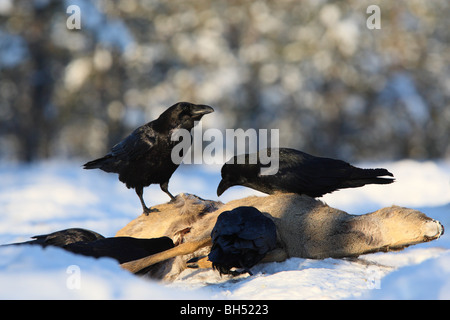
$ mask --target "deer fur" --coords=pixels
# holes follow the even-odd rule
[[[132,269],[124,267],[134,272],[141,267],[155,265],[148,271],[152,276],[167,280],[174,279],[186,266],[186,261],[191,258],[209,253],[210,244],[210,233],[220,213],[241,206],[253,206],[273,220],[277,228],[278,248],[268,255],[265,260],[279,261],[289,257],[296,257],[316,259],[354,257],[371,252],[399,250],[411,245],[436,239],[442,235],[444,230],[441,223],[416,210],[395,206],[380,209],[374,212],[361,215],[351,215],[341,210],[335,209],[316,199],[296,194],[279,193],[262,197],[254,196],[231,201],[225,204],[209,200],[204,200],[192,194],[181,194],[172,202],[155,206],[159,211],[146,216],[142,215],[117,232],[116,236],[130,236],[140,238],[171,237],[178,245],[169,252],[161,253],[140,265],[134,265]]]

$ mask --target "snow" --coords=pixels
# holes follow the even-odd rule
[[[364,255],[355,260],[339,259],[318,260],[291,258],[283,262],[261,264],[252,268],[253,276],[244,275],[234,278],[223,276],[212,270],[186,269],[173,283],[167,284],[135,276],[120,268],[114,260],[107,258],[96,259],[72,254],[58,248],[43,248],[30,246],[12,246],[0,247],[0,299],[284,299],[450,299],[450,241],[445,233],[440,239],[411,247],[399,252]],[[114,175],[95,170],[82,170],[82,161],[68,162],[56,160],[29,165],[0,164],[0,244],[24,241],[35,235],[72,227],[81,227],[96,231],[106,236],[112,236],[127,223],[140,214],[140,204],[133,190],[128,190]],[[449,224],[450,198],[450,163],[445,161],[419,161],[405,160],[394,162],[357,164],[364,167],[383,167],[394,173],[397,180],[393,185],[372,186],[336,192],[322,198],[328,204],[353,214],[364,214],[394,204],[415,208],[440,221],[446,228]],[[207,199],[218,200],[215,191],[220,179],[220,165],[183,165],[175,173],[170,182],[171,193],[190,192]],[[146,202],[151,205],[168,201],[168,197],[156,185],[145,189]],[[232,187],[219,199],[223,202],[253,194],[263,195],[248,188]]]

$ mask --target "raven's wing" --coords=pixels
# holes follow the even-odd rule
[[[276,184],[280,190],[302,194],[305,194],[312,197],[319,197],[323,195],[340,189],[360,187],[366,184],[388,184],[396,181],[391,178],[381,178],[385,176],[393,177],[393,174],[383,168],[369,169],[364,169],[353,166],[345,161],[329,158],[316,157],[293,149],[280,149],[280,168],[275,180],[272,177],[270,182]]]
[[[37,235],[32,237],[35,243],[40,244],[44,246],[50,245],[55,246],[62,247],[68,244],[79,242],[89,242],[105,238],[96,232],[89,230],[78,228],[70,228],[43,235]]]
[[[110,257],[115,259],[121,263],[127,262],[138,259],[173,248],[173,243],[171,239],[167,237],[144,239],[139,239],[131,237],[110,237],[91,242],[80,242],[69,244],[63,248],[69,251],[75,253],[98,258],[101,257]]]
[[[280,150],[279,169],[276,180],[281,183],[280,187],[291,192],[303,193],[313,197],[318,197],[330,192],[337,190],[340,182],[348,178],[355,167],[344,161],[328,158],[316,157],[300,151],[291,149]]]
[[[147,125],[138,128],[134,131],[127,137],[123,140],[117,144],[113,146],[109,154],[107,154],[117,159],[127,161],[131,161],[136,160],[140,158],[150,151],[155,146],[156,140],[155,133],[153,129]]]
[[[234,267],[243,268],[248,272],[250,268],[260,261],[268,251],[275,249],[276,245],[276,228],[274,222],[269,218],[265,216],[258,210],[252,207],[239,207],[230,211],[226,211],[220,214],[214,227],[212,233],[212,240],[213,244],[210,252],[208,258],[213,264],[213,268],[217,269],[221,273],[233,273],[229,270]]]

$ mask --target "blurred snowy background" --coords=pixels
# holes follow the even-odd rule
[[[116,175],[82,170],[81,164],[101,155],[136,127],[156,118],[166,107],[183,100],[212,105],[216,111],[202,120],[203,128],[255,128],[280,129],[280,145],[299,149],[316,155],[340,158],[361,166],[382,166],[393,172],[398,181],[390,186],[372,186],[333,193],[322,199],[330,205],[354,214],[365,213],[394,204],[416,208],[448,227],[450,195],[450,69],[450,7],[447,0],[300,1],[290,0],[229,1],[85,0],[0,0],[0,244],[28,240],[30,236],[71,227],[84,227],[110,236],[141,212],[139,202],[132,190],[127,190]],[[185,273],[170,287],[133,277],[109,259],[96,260],[69,254],[61,250],[24,247],[0,247],[0,298],[243,298],[247,299],[393,298],[445,299],[450,298],[450,236],[448,231],[441,239],[396,253],[368,255],[358,262],[330,259],[316,261],[294,258],[283,263],[258,266],[253,277],[228,281],[212,271],[192,271]],[[220,179],[220,165],[181,165],[172,178],[169,185],[172,193],[188,192],[217,201],[215,190]],[[66,284],[68,265],[79,265],[83,273],[81,290],[69,290]],[[381,8],[381,30],[366,28],[367,6],[375,4]],[[81,9],[81,30],[67,30],[67,8],[75,4]],[[145,189],[148,205],[169,201],[156,185]],[[219,199],[224,202],[258,192],[236,186]]]
[[[0,0],[0,159],[7,161],[32,161],[51,158],[98,157],[134,128],[158,116],[164,108],[183,100],[208,104],[215,107],[217,113],[204,119],[204,128],[280,128],[280,144],[316,154],[343,158],[349,161],[442,158],[450,156],[450,52],[449,48],[450,8],[446,0],[424,1],[300,1],[288,0],[228,1],[46,0]],[[369,30],[366,25],[368,6],[374,4],[381,8],[381,30]],[[69,30],[66,26],[68,6],[75,4],[81,9],[81,30]]]

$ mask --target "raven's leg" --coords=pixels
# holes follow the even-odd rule
[[[147,207],[144,201],[143,196],[143,187],[137,187],[135,188],[136,194],[137,194],[139,198],[143,209],[143,213],[146,215],[147,215],[151,212],[155,211],[159,211],[155,209],[151,209]]]
[[[168,180],[167,182],[161,183],[160,186],[161,190],[165,192],[171,199],[171,201],[174,201],[175,199],[175,197],[169,192],[168,187]]]

